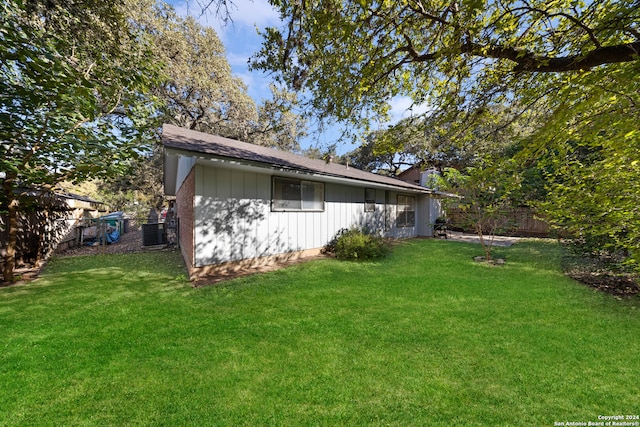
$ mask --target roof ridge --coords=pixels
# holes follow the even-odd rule
[[[221,157],[260,163],[310,172],[328,176],[334,176],[369,182],[396,186],[414,190],[430,191],[427,188],[395,178],[366,171],[350,166],[307,157],[302,155],[284,151],[269,147],[188,129],[169,124],[163,125],[162,139],[164,146],[176,149]]]

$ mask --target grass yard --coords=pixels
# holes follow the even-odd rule
[[[569,422],[598,422],[600,416],[640,414],[640,298],[617,299],[573,282],[560,273],[556,244],[531,240],[496,252],[508,262],[503,267],[473,263],[472,257],[483,253],[478,245],[437,240],[412,240],[395,247],[391,257],[373,264],[321,260],[194,290],[188,283],[178,254],[166,252],[54,259],[35,283],[0,289],[0,425],[168,425],[396,425],[551,426]]]

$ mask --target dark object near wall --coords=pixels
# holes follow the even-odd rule
[[[142,242],[143,246],[151,246],[164,244],[166,243],[165,224],[163,223],[152,223],[148,224],[142,224]]]

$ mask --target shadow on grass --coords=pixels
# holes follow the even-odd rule
[[[44,278],[50,278],[66,274],[94,274],[101,271],[120,271],[124,273],[134,273],[138,274],[144,272],[173,277],[180,275],[186,275],[186,270],[179,251],[172,250],[126,254],[111,254],[74,257],[59,257],[52,259],[40,276]]]

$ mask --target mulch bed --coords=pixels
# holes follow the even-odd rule
[[[575,272],[567,274],[568,276],[581,283],[603,292],[619,297],[630,297],[640,294],[640,286],[637,280],[633,277],[629,275],[618,275],[607,273],[592,273],[582,272],[580,273]]]

